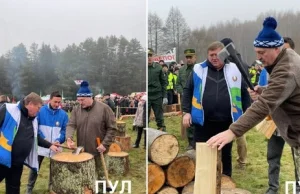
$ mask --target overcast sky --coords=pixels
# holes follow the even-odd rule
[[[300,11],[300,0],[149,0],[149,11],[155,12],[165,21],[168,15],[169,11],[172,6],[178,7],[188,24],[192,29],[201,27],[202,26],[209,26],[216,23],[221,21],[232,20],[233,18],[237,18],[241,20],[254,20],[259,14],[270,10],[285,11],[291,10],[296,11]]]
[[[75,43],[77,44],[89,37],[96,39],[108,35],[115,35],[117,36],[124,35],[127,39],[136,38],[141,42],[142,46],[146,47],[146,0],[0,0],[0,56],[19,44],[24,43],[28,49],[33,41],[40,45],[43,41],[47,44],[56,45],[60,48],[64,48],[69,44]]]

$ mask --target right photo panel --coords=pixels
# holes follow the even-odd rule
[[[148,194],[293,194],[300,193],[300,55],[300,24],[300,9],[298,0],[276,1],[242,1],[232,0],[221,2],[186,0],[148,0],[148,92],[148,140]]]

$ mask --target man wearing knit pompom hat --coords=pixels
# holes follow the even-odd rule
[[[270,115],[278,128],[280,133],[283,138],[292,148],[294,152],[294,156],[295,166],[299,177],[300,173],[300,92],[300,57],[296,52],[291,49],[287,49],[283,47],[284,41],[280,34],[276,32],[277,22],[273,17],[267,17],[263,23],[263,28],[259,33],[254,42],[254,47],[257,57],[264,65],[270,76],[269,79],[268,87],[264,88],[256,86],[254,91],[249,91],[252,98],[258,95],[258,98],[237,121],[229,126],[229,129],[210,138],[207,142],[210,146],[214,147],[218,146],[219,149],[237,137],[239,137],[255,126],[267,116]]]
[[[77,134],[77,146],[83,146],[85,151],[95,156],[96,166],[96,172],[98,180],[102,178],[103,171],[101,166],[101,162],[99,159],[99,153],[104,152],[108,149],[113,140],[115,136],[116,130],[116,123],[114,114],[110,107],[104,103],[93,100],[93,95],[90,89],[87,81],[83,81],[77,93],[77,100],[80,105],[75,107],[72,111],[66,131],[66,135],[67,143],[68,147],[74,147],[73,135],[76,130]],[[101,145],[97,146],[96,137],[100,137],[101,141]]]

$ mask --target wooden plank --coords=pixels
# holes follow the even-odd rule
[[[213,148],[209,147],[206,143],[196,143],[196,163],[195,182],[198,184],[194,184],[194,193],[201,194],[220,194],[220,184],[221,179],[220,172],[218,172],[222,169],[218,168],[217,169],[218,161],[218,153],[217,148],[211,149]],[[217,177],[220,180],[217,181]]]

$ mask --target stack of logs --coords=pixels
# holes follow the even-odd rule
[[[117,136],[115,137],[115,141],[111,145],[109,149],[109,151],[105,156],[108,172],[111,174],[121,175],[125,175],[129,172],[130,168],[129,159],[129,155],[127,152],[130,150],[131,146],[131,137],[126,135],[126,123],[122,121],[117,121]]]
[[[196,156],[195,150],[190,150],[183,154],[178,156],[179,148],[179,144],[177,138],[173,135],[152,128],[148,128],[148,157],[149,161],[148,168],[148,194],[193,194],[194,192],[194,183],[196,167]],[[218,192],[216,188],[216,194],[232,194],[236,193],[243,194],[250,194],[250,192],[239,189],[237,189],[235,184],[231,178],[224,175],[220,177],[221,186]]]

